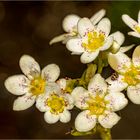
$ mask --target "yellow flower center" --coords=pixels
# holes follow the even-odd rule
[[[94,31],[93,32],[89,32],[87,35],[88,39],[87,38],[86,42],[83,42],[82,45],[86,50],[90,52],[94,52],[98,49],[103,46],[105,39],[105,35],[103,33],[99,33]]]
[[[135,66],[132,65],[130,69],[122,75],[125,77],[123,78],[124,82],[128,83],[128,85],[135,85],[139,83],[140,83],[140,69],[135,67]]]
[[[46,82],[45,80],[40,77],[35,77],[30,83],[30,91],[33,95],[37,95],[36,96],[41,94],[45,92]]]
[[[59,96],[53,93],[49,99],[48,97],[46,104],[51,108],[50,112],[51,110],[51,113],[55,114],[59,114],[59,113],[63,112],[66,105],[66,103],[63,97],[59,97]]]
[[[140,26],[138,25],[137,25],[134,27],[137,32],[140,33]]]
[[[87,101],[88,107],[89,112],[90,110],[90,115],[99,115],[103,114],[106,109],[106,104],[108,104],[108,102],[104,100],[104,97],[101,97],[98,95],[94,97],[92,97]]]

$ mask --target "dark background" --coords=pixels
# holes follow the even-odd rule
[[[91,17],[94,13],[103,8],[107,9],[107,15],[110,19],[112,24],[112,28],[111,32],[119,30],[126,34],[126,40],[124,45],[129,45],[133,43],[139,44],[140,40],[136,38],[127,36],[127,32],[131,30],[123,23],[121,19],[121,15],[125,13],[131,15],[134,19],[138,19],[137,18],[138,11],[140,7],[140,1],[123,1],[116,2],[112,1],[91,1],[87,2],[81,1],[74,2],[70,1],[69,2],[63,1],[64,2],[50,1],[42,2],[0,2],[0,138],[46,138],[62,138],[75,138],[73,139],[82,138],[99,138],[99,135],[94,136],[74,137],[70,135],[65,135],[70,129],[73,124],[77,111],[72,111],[72,120],[68,124],[64,124],[59,122],[52,125],[46,124],[43,117],[43,113],[39,112],[34,106],[27,110],[19,112],[14,112],[12,109],[13,102],[17,97],[11,94],[5,89],[4,85],[4,81],[8,76],[21,73],[18,62],[22,54],[29,54],[35,58],[38,61],[42,68],[50,63],[55,63],[59,65],[61,69],[61,77],[67,76],[73,78],[81,77],[80,76],[86,67],[86,65],[80,63],[79,56],[71,56],[69,51],[60,42],[49,47],[49,40],[58,35],[63,33],[61,25],[62,19],[68,14],[72,13],[77,14],[82,17]],[[129,101],[129,105],[118,113],[122,118],[117,125],[114,126],[112,130],[112,137],[115,139],[123,138],[121,139],[129,139],[140,138],[140,105],[135,105],[130,102]],[[103,76],[108,77],[111,70],[108,68],[104,69]],[[129,51],[128,54],[131,55],[133,51]]]

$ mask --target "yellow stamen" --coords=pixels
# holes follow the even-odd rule
[[[30,83],[30,91],[33,95],[37,95],[36,96],[41,94],[45,92],[46,82],[45,80],[40,77],[35,77]]]
[[[87,35],[88,39],[87,42],[83,42],[82,45],[86,50],[90,52],[94,52],[99,48],[103,46],[105,39],[105,35],[103,33],[99,33],[94,31],[93,32],[89,32]]]
[[[49,99],[48,97],[46,104],[51,108],[50,112],[51,110],[51,113],[56,114],[62,113],[63,112],[66,105],[66,103],[63,97],[59,97],[59,96],[53,93]]]
[[[137,32],[140,33],[140,26],[138,25],[137,25],[134,27]]]
[[[94,97],[89,97],[91,98],[87,101],[88,107],[89,112],[90,110],[90,115],[99,115],[103,114],[106,109],[106,104],[108,104],[108,102],[104,100],[104,97],[99,97],[101,96],[97,95]]]
[[[139,83],[140,83],[140,78],[139,80],[140,74],[140,69],[139,69],[132,65],[129,69],[128,71],[123,74],[124,78],[123,77],[124,82],[128,83],[128,85],[135,85]]]

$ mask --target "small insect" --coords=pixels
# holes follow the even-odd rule
[[[117,80],[118,76],[118,74],[117,73],[113,73],[111,76],[111,80],[113,80],[113,81]]]

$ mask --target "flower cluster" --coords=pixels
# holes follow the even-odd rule
[[[122,46],[126,37],[119,31],[110,34],[111,28],[111,23],[108,18],[104,17],[106,12],[103,8],[90,18],[86,17],[82,18],[74,14],[66,16],[63,21],[63,28],[66,33],[58,36],[54,38],[50,41],[50,45],[61,41],[71,53],[73,55],[81,55],[80,59],[81,63],[88,64],[86,69],[81,77],[76,79],[66,78],[62,78],[58,79],[60,74],[60,69],[58,65],[54,64],[49,64],[41,70],[39,65],[34,58],[28,55],[23,55],[20,59],[19,64],[23,74],[8,77],[5,81],[5,86],[8,91],[15,95],[21,96],[14,101],[13,110],[18,111],[27,109],[35,104],[37,109],[41,112],[44,112],[44,119],[47,123],[52,124],[58,121],[65,123],[69,122],[71,119],[71,114],[69,110],[72,110],[74,107],[82,111],[77,116],[75,120],[75,126],[71,132],[71,134],[76,136],[80,135],[93,134],[98,130],[101,134],[109,131],[114,125],[116,125],[121,118],[116,112],[122,109],[128,105],[128,101],[124,93],[125,89],[128,97],[134,104],[140,104],[140,45],[135,48],[132,56],[132,60],[124,53],[131,49],[136,45]],[[129,32],[128,34],[140,38],[140,12],[139,10],[138,19],[138,23],[132,19],[127,15],[122,15],[122,19],[128,26],[134,30],[133,32]],[[106,79],[102,77],[102,69],[110,65],[115,72]],[[103,137],[110,139],[110,135],[106,135]]]

